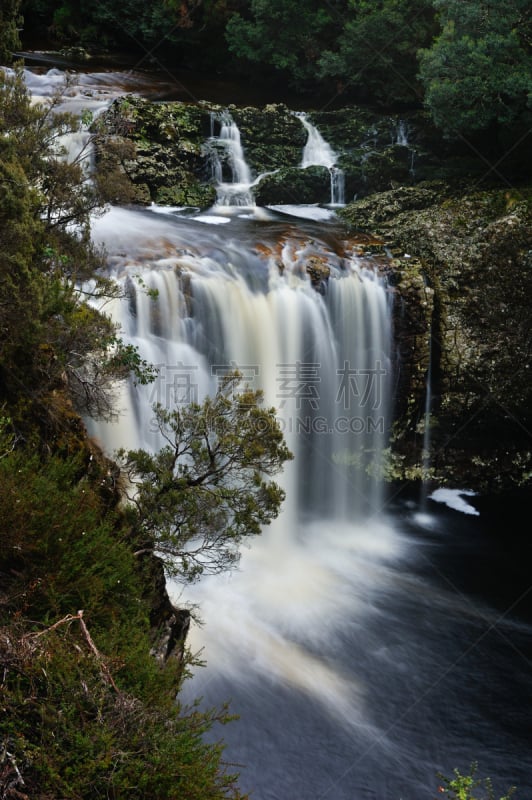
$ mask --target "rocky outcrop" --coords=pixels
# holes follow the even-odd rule
[[[143,584],[145,588],[145,598],[150,611],[150,623],[152,643],[151,653],[162,667],[170,659],[177,659],[180,663],[183,658],[186,639],[189,630],[191,619],[190,612],[186,609],[179,609],[172,604],[168,594],[166,579],[163,563],[158,557],[148,553],[142,556],[142,566]]]
[[[326,167],[314,166],[301,169],[302,154],[308,134],[300,118],[284,104],[267,105],[262,108],[230,106],[226,109],[215,104],[171,102],[157,103],[133,96],[126,96],[114,102],[109,110],[92,125],[96,136],[97,179],[106,199],[112,202],[171,204],[207,208],[215,201],[212,137],[219,134],[221,116],[228,113],[237,125],[246,160],[255,179],[263,176],[253,190],[257,204],[330,203],[330,175]],[[399,185],[412,185],[441,171],[441,155],[445,148],[422,114],[402,118],[380,115],[356,108],[346,108],[339,111],[307,112],[307,119],[316,126],[337,154],[337,166],[344,172],[346,197],[351,200]]]
[[[304,169],[294,167],[282,168],[261,178],[254,190],[255,202],[262,206],[282,204],[305,204],[320,203],[325,204],[331,201],[331,178],[328,168],[321,166],[311,166]]]
[[[431,368],[430,455],[431,475],[436,481],[467,485],[485,492],[528,484],[532,478],[532,383],[530,379],[532,347],[532,315],[529,308],[532,295],[532,219],[529,190],[494,190],[468,193],[440,184],[429,183],[418,187],[404,187],[365,198],[344,209],[342,214],[355,228],[375,233],[394,257],[390,267],[390,280],[395,289],[395,339],[397,343],[397,385],[394,442],[393,448],[397,476],[420,477],[423,467],[422,447],[424,439],[426,388],[429,364]]]
[[[247,161],[256,175],[282,168],[292,167],[297,168],[301,161],[302,152],[306,139],[306,133],[301,123],[290,109],[285,104],[270,104],[262,108],[229,106],[229,112],[238,126]]]
[[[207,160],[203,151],[203,144],[210,131],[210,110],[200,104],[172,103],[154,103],[135,96],[125,96],[114,102],[103,116],[98,118],[93,127],[96,143],[96,178],[105,198],[111,202],[122,203],[156,203],[207,208],[215,201],[215,191],[210,182]]]

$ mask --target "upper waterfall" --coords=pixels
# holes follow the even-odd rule
[[[305,168],[311,166],[324,166],[329,170],[331,177],[331,205],[345,205],[345,183],[343,171],[336,166],[338,156],[331,146],[323,137],[319,131],[308,119],[304,112],[297,112],[296,116],[300,119],[308,134],[307,140],[302,154],[301,167]]]
[[[224,109],[223,113],[211,113],[211,135],[206,147],[210,157],[217,194],[216,205],[225,206],[238,206],[249,207],[255,204],[251,190],[252,178],[250,168],[247,164],[242,146],[239,128],[228,111]]]

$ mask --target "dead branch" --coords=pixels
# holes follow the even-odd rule
[[[108,666],[103,656],[97,648],[90,634],[83,617],[84,611],[80,609],[76,615],[69,614],[49,627],[42,631],[29,633],[23,636],[21,640],[27,640],[36,639],[51,632],[60,626],[71,622],[75,620],[79,621],[80,627],[87,644],[99,663],[104,680],[112,687],[117,694],[121,693],[112,676]]]

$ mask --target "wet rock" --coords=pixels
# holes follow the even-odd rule
[[[294,168],[282,168],[275,172],[262,177],[254,189],[256,203],[263,206],[281,204],[302,204],[325,203],[330,202],[331,192],[331,179],[329,171],[326,167],[318,166],[312,166],[304,169]]]
[[[283,104],[271,104],[260,109],[251,107],[239,108],[232,106],[228,109],[239,128],[246,158],[256,175],[269,171],[285,167],[298,167],[301,161],[302,153],[307,136],[302,124],[288,107]]]
[[[394,257],[389,278],[395,293],[394,328],[399,353],[396,364],[397,388],[393,447],[402,460],[404,471],[421,470],[425,405],[425,383],[430,360],[432,391],[430,464],[437,479],[490,492],[530,483],[532,471],[532,383],[530,379],[532,344],[532,316],[529,305],[532,294],[532,234],[531,191],[498,189],[469,193],[446,184],[428,184],[377,194],[354,203],[341,213],[357,228],[377,233]]]
[[[208,208],[214,202],[215,192],[209,182],[210,176],[202,147],[210,125],[209,111],[204,106],[174,102],[161,104],[150,102],[142,98],[128,96],[115,101],[104,115],[93,126],[96,139],[97,180],[106,198],[112,202],[164,203],[179,205],[193,205],[200,208]]]

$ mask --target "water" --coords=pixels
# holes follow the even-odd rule
[[[241,142],[240,131],[228,111],[224,111],[211,116],[212,135],[206,145],[207,151],[210,155],[214,180],[217,193],[216,204],[221,207],[230,206],[250,207],[255,205],[251,188],[252,182],[251,171],[246,161]],[[217,134],[214,128],[218,128]]]
[[[395,135],[393,138],[393,143],[401,146],[408,147],[410,146],[408,133],[409,135],[408,125],[403,119],[398,120]]]
[[[300,119],[308,134],[306,143],[303,151],[301,163],[302,168],[316,165],[325,167],[329,170],[331,178],[331,198],[330,202],[332,206],[340,206],[345,204],[345,177],[343,172],[337,165],[338,156],[329,143],[323,137],[319,131],[308,119],[304,112],[300,112],[295,115]]]
[[[216,187],[216,204],[219,208],[234,207],[254,207],[253,186],[257,184],[263,175],[253,177],[242,146],[240,130],[227,109],[220,112],[212,112],[211,117],[211,136],[205,144],[205,150],[210,161],[213,181]],[[302,169],[314,165],[327,167],[330,174],[331,197],[330,202],[331,207],[345,205],[345,178],[343,170],[336,165],[338,156],[316,128],[307,118],[305,112],[299,112],[295,115],[300,119],[308,134],[300,165]]]
[[[455,767],[466,773],[472,761],[479,761],[479,775],[491,775],[500,794],[514,782],[523,798],[531,788],[529,707],[532,699],[530,622],[505,613],[512,603],[505,597],[499,610],[471,591],[470,568],[483,575],[483,590],[493,591],[493,569],[503,584],[510,577],[484,540],[490,524],[472,524],[470,515],[442,511],[431,501],[421,523],[414,507],[397,506],[387,524],[311,529],[301,549],[270,554],[265,541],[245,554],[241,573],[198,586],[192,597],[199,602],[206,627],[193,631],[191,645],[202,649],[211,669],[200,670],[188,690],[202,695],[206,704],[227,696],[242,720],[223,732],[231,758],[244,765],[241,783],[254,797],[281,800],[292,798],[423,798],[436,796],[438,770],[450,776]],[[529,579],[524,573],[511,596],[514,602],[528,590]],[[512,610],[525,612],[524,601]]]
[[[392,134],[392,143],[409,149],[410,153],[409,174],[415,179],[415,173],[416,151],[412,145],[409,138],[409,133],[410,133],[408,124],[404,119],[399,119],[396,124],[395,130]]]
[[[169,586],[174,602],[198,607],[203,626],[193,625],[188,645],[208,662],[185,687],[184,700],[201,695],[206,706],[228,699],[241,721],[214,733],[227,741],[229,760],[243,765],[241,785],[260,800],[398,798],[422,799],[437,791],[437,771],[467,770],[474,759],[502,792],[514,781],[523,790],[531,789],[529,707],[530,700],[531,619],[522,602],[506,612],[529,587],[529,572],[514,579],[519,557],[503,565],[494,540],[486,547],[492,516],[476,511],[476,498],[466,490],[433,494],[423,504],[391,502],[357,465],[370,451],[381,452],[387,429],[347,433],[334,427],[344,416],[361,417],[362,385],[350,398],[348,416],[343,406],[344,359],[359,377],[379,363],[387,366],[390,336],[387,289],[367,264],[336,252],[341,232],[334,220],[299,220],[297,236],[292,221],[265,209],[258,219],[233,215],[220,227],[154,208],[149,211],[114,210],[95,223],[95,238],[105,241],[118,279],[140,271],[148,285],[160,289],[158,306],[136,287],[136,317],[121,306],[122,325],[145,356],[163,365],[163,380],[147,391],[152,399],[165,399],[175,376],[193,375],[199,396],[216,384],[211,365],[239,366],[253,386],[266,388],[267,401],[277,403],[294,458],[283,478],[288,497],[282,516],[243,552],[240,568],[231,574],[207,578],[193,587]],[[127,446],[157,446],[149,427],[149,400],[136,391],[125,399],[126,417],[100,434],[108,447],[127,441]],[[327,259],[333,275],[324,296],[310,286],[302,267],[311,253]],[[296,434],[296,422],[325,418],[326,432],[312,426]],[[362,411],[389,415],[374,393]],[[305,390],[299,409],[296,388]],[[187,297],[180,289],[186,272]],[[506,526],[513,509],[506,509]]]
[[[208,660],[184,686],[185,699],[200,696],[207,705],[229,701],[241,720],[212,734],[227,741],[227,760],[241,764],[241,784],[257,800],[386,800],[436,797],[438,769],[450,775],[455,766],[465,772],[475,759],[481,774],[490,774],[500,795],[515,781],[523,799],[532,792],[531,733],[530,727],[532,632],[529,538],[520,521],[525,508],[504,507],[462,491],[429,496],[422,510],[417,501],[386,497],[377,476],[390,422],[390,299],[375,259],[361,259],[336,219],[295,207],[278,210],[232,206],[194,215],[177,208],[112,209],[94,221],[94,240],[107,246],[109,273],[125,287],[126,299],[106,307],[122,327],[124,338],[160,369],[159,378],[151,387],[123,386],[117,399],[118,419],[110,424],[87,423],[109,453],[119,446],[156,448],[159,442],[151,410],[153,401],[176,403],[198,399],[214,389],[222,372],[237,365],[253,387],[265,389],[267,402],[277,405],[294,458],[283,477],[288,497],[281,517],[244,550],[240,566],[234,573],[207,578],[193,587],[168,586],[176,603],[198,607],[204,626],[194,625],[188,643]],[[330,277],[314,287],[305,269],[311,259],[330,270]],[[159,290],[156,301],[147,294],[146,287]]]

